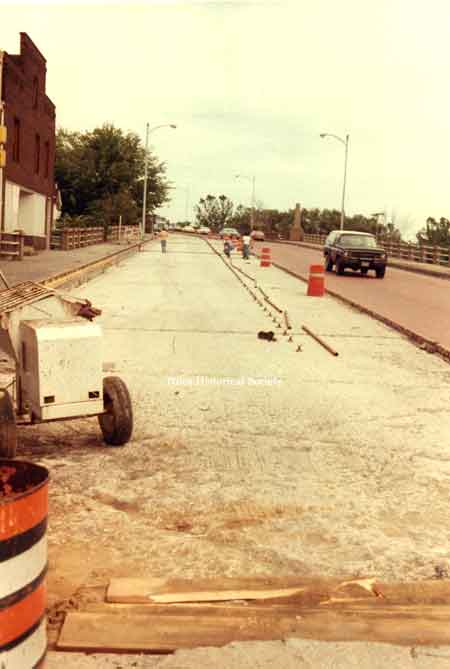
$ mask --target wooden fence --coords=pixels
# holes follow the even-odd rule
[[[24,255],[24,235],[22,231],[18,231],[14,232],[0,232],[0,257],[11,257],[18,260],[22,260]]]
[[[121,226],[120,241],[119,238],[119,226],[109,226],[107,236],[105,240],[104,227],[86,227],[80,228],[70,227],[52,231],[51,238],[51,248],[65,250],[71,250],[105,242],[123,241],[126,243],[132,243],[140,238],[140,230],[139,226]]]

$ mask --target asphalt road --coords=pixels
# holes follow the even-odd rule
[[[344,276],[338,276],[334,273],[326,273],[326,287],[344,297],[389,319],[427,339],[435,341],[450,352],[450,293],[448,281],[394,268],[388,266],[384,280],[376,279],[373,271],[364,277],[347,269]],[[255,247],[271,246],[272,261],[307,278],[310,264],[323,261],[322,252],[311,249],[284,244],[271,244],[266,242]]]

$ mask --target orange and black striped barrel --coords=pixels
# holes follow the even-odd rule
[[[0,460],[0,668],[5,669],[41,669],[44,665],[47,644],[45,619],[46,597],[45,577],[47,568],[47,547],[46,536],[48,505],[48,471],[43,467],[17,460]]]
[[[311,265],[309,269],[309,275],[307,293],[308,296],[323,296],[325,291],[324,266],[320,264],[316,265]]]
[[[271,265],[271,248],[269,247],[264,247],[261,249],[260,262],[260,267],[270,267]]]

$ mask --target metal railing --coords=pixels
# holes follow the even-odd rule
[[[450,266],[450,248],[436,246],[402,242],[395,241],[379,238],[378,243],[386,252],[391,258],[397,258],[409,261],[444,266]],[[311,234],[305,234],[303,242],[323,245],[327,235]]]

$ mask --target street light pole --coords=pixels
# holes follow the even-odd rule
[[[178,127],[174,124],[164,124],[160,125],[150,128],[148,121],[146,124],[145,157],[144,162],[144,180],[143,199],[142,214],[141,231],[141,235],[144,235],[145,231],[146,216],[147,202],[147,193],[148,171],[148,155],[149,135],[156,130],[160,128],[167,127],[175,129]],[[153,220],[151,226],[151,233],[153,233]]]
[[[346,190],[347,172],[348,156],[349,134],[346,134],[345,139],[341,137],[331,133],[321,133],[320,138],[331,137],[337,140],[343,144],[345,148],[344,167],[344,172],[342,193],[341,212],[340,229],[343,230],[344,229],[345,215],[345,202]]]
[[[254,228],[255,210],[255,176],[249,176],[240,174],[236,174],[235,177],[238,178],[244,178],[251,181],[252,183],[251,207],[250,224],[251,230],[255,229]]]

